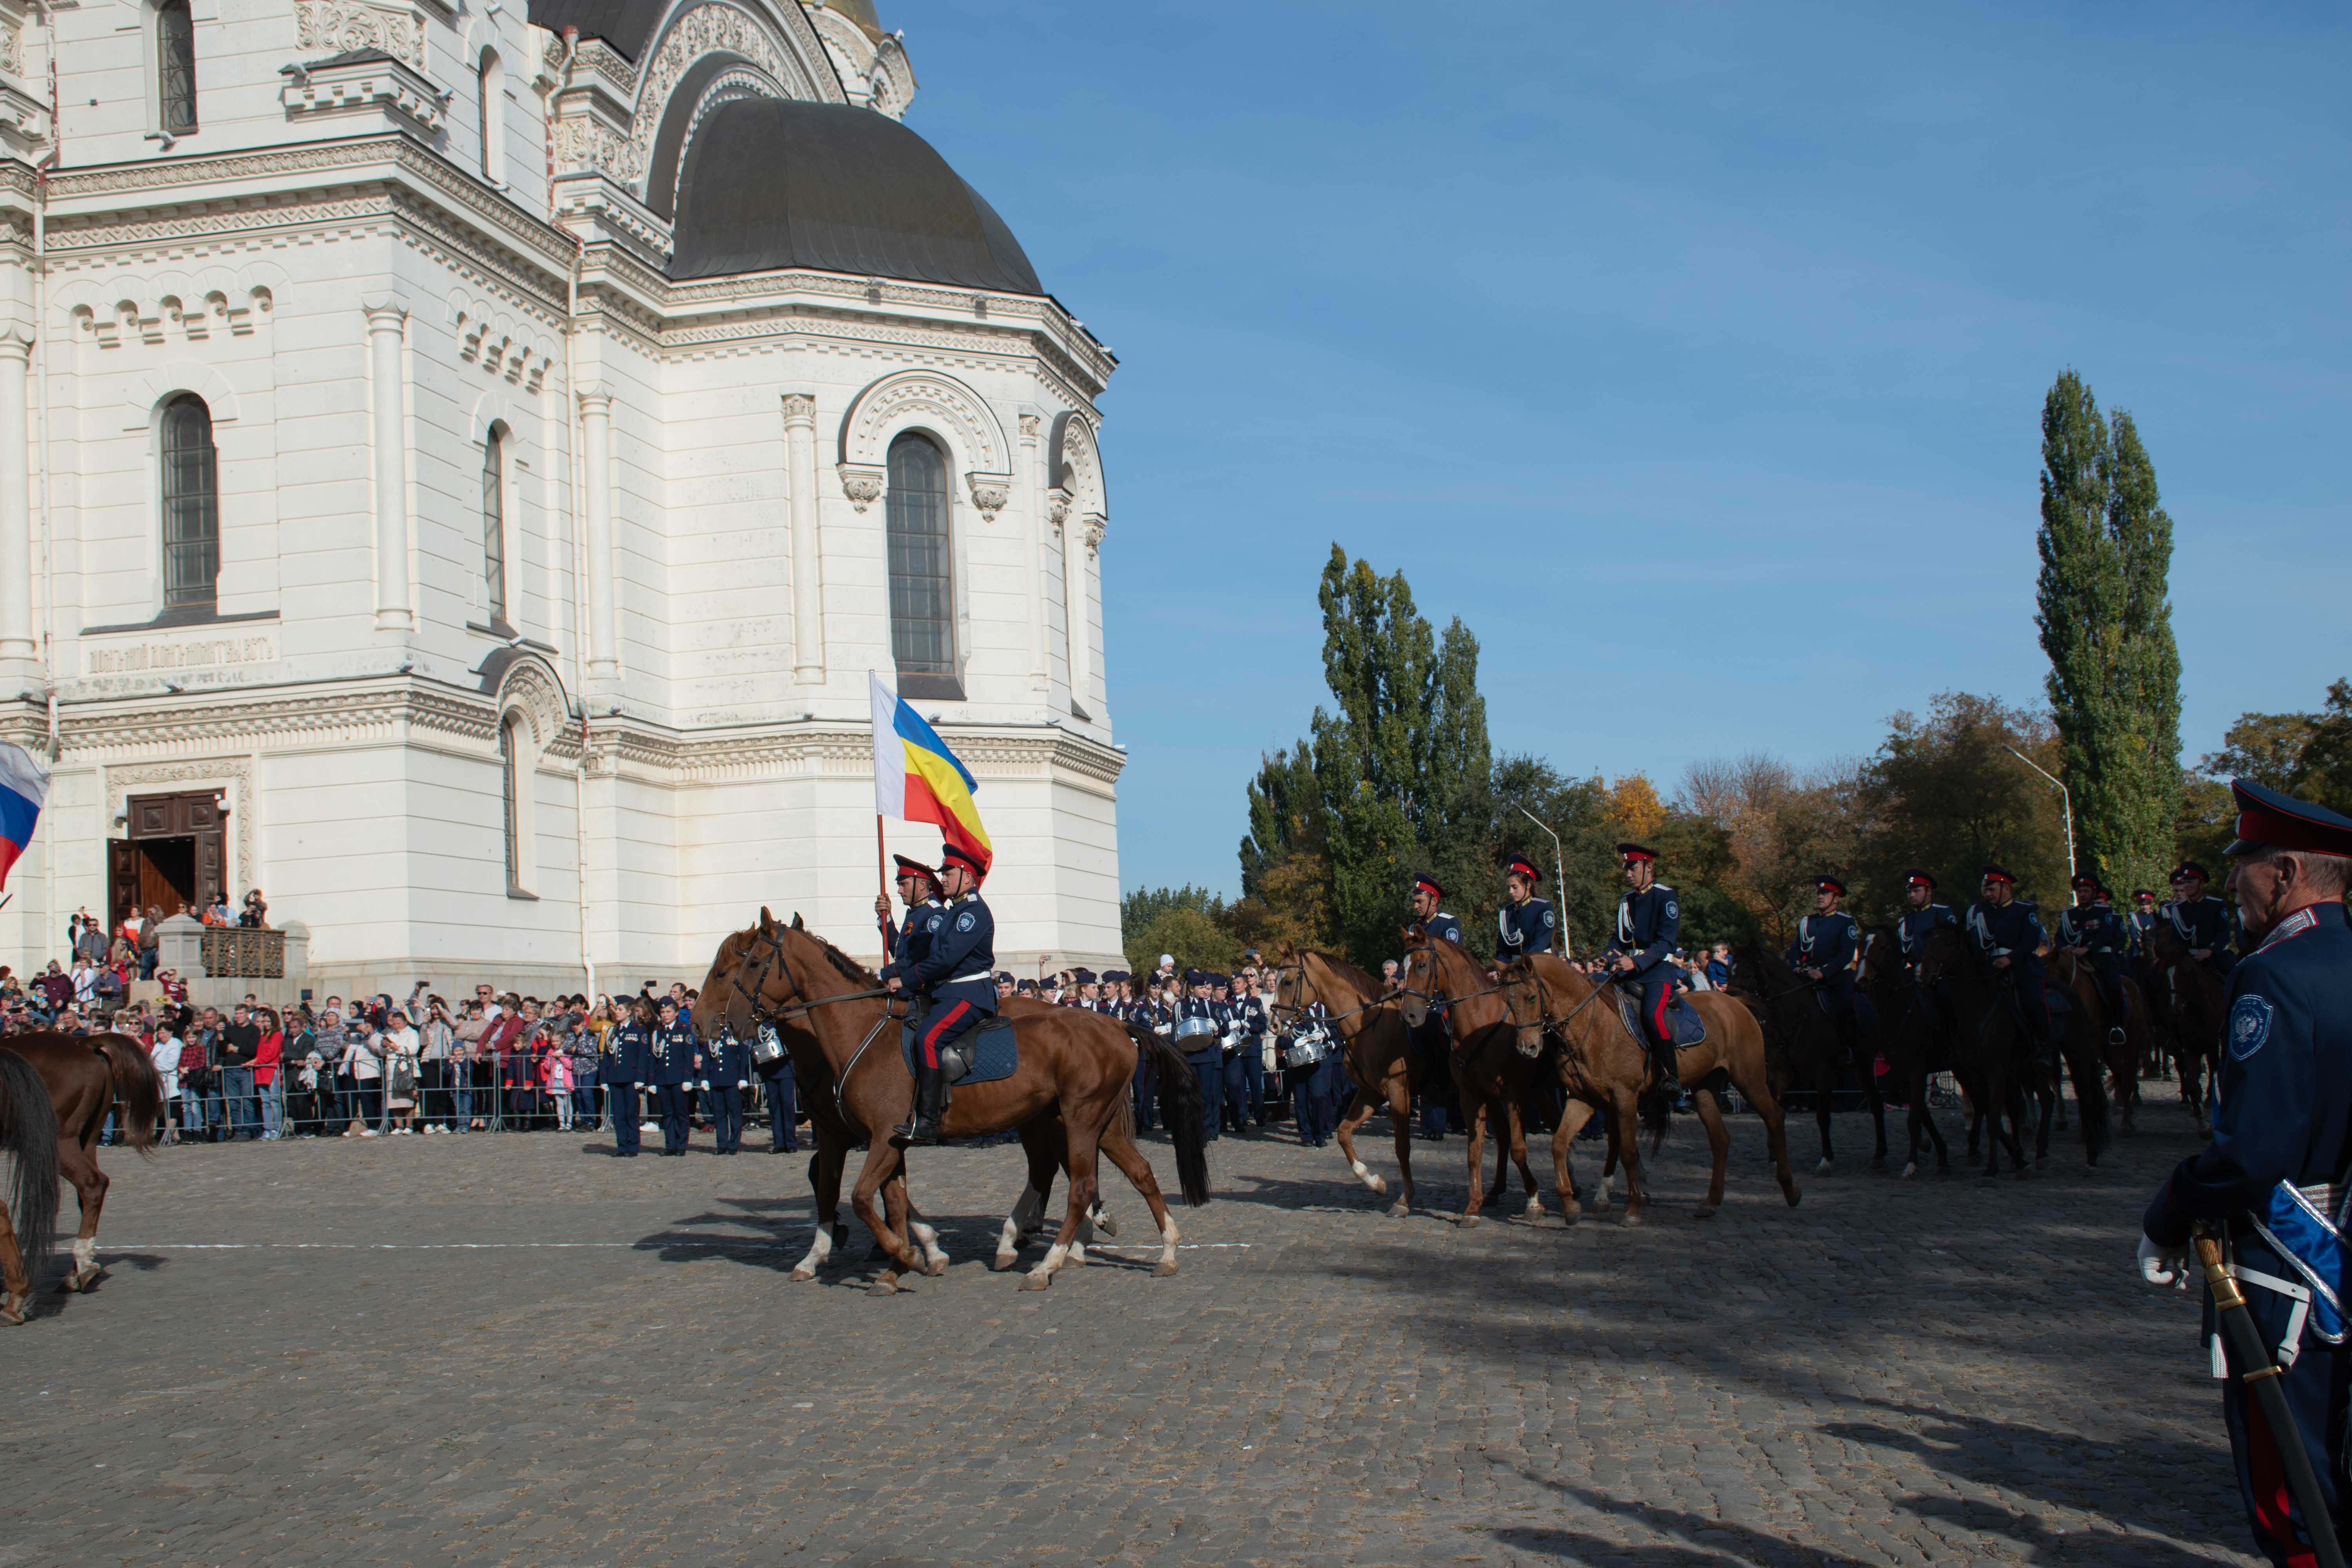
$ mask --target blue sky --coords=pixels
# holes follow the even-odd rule
[[[1888,714],[1954,688],[2038,701],[2045,666],[2032,626],[2040,399],[2067,365],[2139,422],[2177,528],[2174,615],[2186,668],[2183,749],[2193,761],[2242,710],[2316,707],[2326,680],[2352,671],[2344,632],[2352,564],[2342,457],[2352,414],[2346,205],[2352,27],[2334,6],[1684,6],[883,0],[923,83],[908,119],[1012,224],[1048,287],[1122,358],[1103,407],[1112,523],[1103,559],[1113,720],[1131,759],[1120,790],[1122,882],[1235,888],[1245,784],[1263,752],[1300,736],[1323,692],[1314,582],[1331,543],[1409,575],[1423,614],[1476,633],[1494,742],[1581,773],[1645,771],[1669,789],[1689,762],[1764,748],[1802,765],[1875,749]]]

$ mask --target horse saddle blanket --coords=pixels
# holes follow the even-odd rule
[[[2061,1044],[2066,1036],[2074,1008],[2075,1000],[2069,987],[2046,983],[2043,989],[2050,1029],[2049,1044]]]
[[[1013,1076],[1019,1068],[1019,1057],[1013,1021],[1001,1014],[992,1016],[941,1048],[941,1059],[950,1085],[966,1085],[996,1081]],[[916,1026],[910,1025],[902,1036],[902,1052],[911,1073]]]
[[[1706,1037],[1705,1023],[1696,1009],[1682,994],[1669,994],[1666,1009],[1672,1042],[1677,1048],[1702,1043]],[[1617,1002],[1623,1026],[1635,1040],[1647,1043],[1648,1036],[1640,1019],[1638,994],[1620,986],[1617,992]]]

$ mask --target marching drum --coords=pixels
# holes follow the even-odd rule
[[[1175,1026],[1174,1037],[1178,1041],[1204,1035],[1221,1035],[1222,1031],[1215,1020],[1207,1017],[1191,1016],[1180,1020]]]

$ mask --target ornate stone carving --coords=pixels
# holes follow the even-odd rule
[[[569,728],[569,706],[557,679],[540,659],[527,657],[516,660],[505,674],[496,702],[500,719],[509,710],[520,713],[530,730],[532,750],[544,752]]]
[[[1072,500],[1066,490],[1056,489],[1049,492],[1047,505],[1047,516],[1050,525],[1057,530],[1063,527],[1067,518]]]
[[[136,765],[110,764],[104,768],[105,801],[110,816],[117,804],[135,791],[159,785],[221,786],[228,797],[228,811],[235,838],[234,863],[224,869],[225,879],[231,887],[258,885],[261,880],[255,857],[253,759],[248,755]]]
[[[988,474],[973,471],[966,474],[968,489],[974,503],[983,514],[986,521],[992,522],[1010,498],[1011,475],[1007,474]]]
[[[1097,516],[1087,518],[1083,530],[1083,538],[1086,548],[1090,555],[1097,553],[1107,532],[1106,521]]]
[[[426,67],[423,17],[411,10],[370,5],[359,0],[298,0],[295,7],[298,46],[330,55],[366,48],[381,49],[423,73]]]
[[[952,377],[933,370],[911,370],[880,378],[859,394],[844,426],[842,463],[878,467],[886,458],[888,438],[910,424],[929,423],[961,447],[959,455],[971,470],[991,475],[1009,472],[1005,442],[996,418],[980,395]]]
[[[782,401],[783,416],[787,425],[814,423],[815,400],[813,395],[797,393],[782,395]]]
[[[696,6],[681,14],[667,31],[642,80],[627,142],[617,167],[605,166],[618,178],[635,186],[641,198],[648,195],[641,186],[650,161],[651,147],[667,113],[669,98],[679,79],[701,58],[714,53],[735,54],[799,97],[824,98],[793,53],[753,16],[732,5],[714,3]]]
[[[1041,424],[1040,416],[1033,414],[1024,414],[1018,416],[1020,433],[1024,437],[1034,438],[1039,435]]]
[[[882,495],[885,471],[877,466],[842,463],[838,468],[844,491],[857,511],[862,512]]]

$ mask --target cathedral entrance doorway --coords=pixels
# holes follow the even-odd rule
[[[225,891],[226,807],[216,791],[174,795],[134,796],[129,800],[126,837],[110,841],[110,929],[117,929],[129,914],[155,905],[167,918],[178,913],[183,903],[199,911]]]

